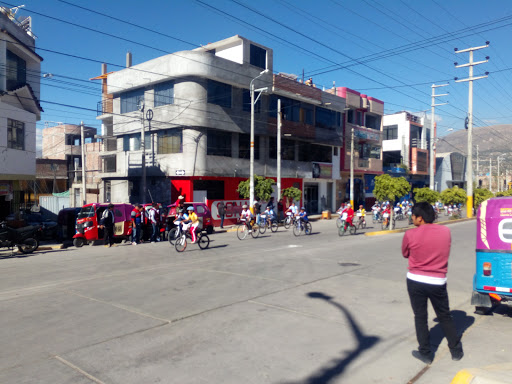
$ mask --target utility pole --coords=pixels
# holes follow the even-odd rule
[[[492,191],[492,159],[490,156],[489,161],[489,191],[493,192]]]
[[[82,184],[83,204],[81,205],[86,205],[86,174],[85,167],[86,169],[85,162],[85,149],[84,128],[84,124],[82,120],[81,123],[81,151],[82,171]]]
[[[435,107],[448,104],[448,103],[435,104],[435,97],[446,96],[449,94],[445,94],[435,95],[435,88],[440,87],[448,86],[450,84],[435,85],[434,83],[432,86],[431,116],[431,120],[430,143],[430,179],[429,181],[431,190],[434,190],[434,182],[435,156],[434,152],[435,132]]]
[[[354,207],[354,128],[352,124],[351,131],[351,144],[350,165],[350,203],[353,209]]]
[[[142,172],[141,181],[141,187],[140,191],[141,195],[141,203],[144,204],[146,203],[146,189],[147,191],[146,182],[146,175],[145,152],[145,141],[144,112],[145,104],[143,99],[140,99],[137,105],[138,109],[141,113],[141,139],[140,143],[141,157],[141,174]]]
[[[281,198],[281,123],[282,125],[281,116],[281,99],[278,99],[277,102],[277,203]]]
[[[466,206],[467,212],[467,218],[473,218],[473,180],[472,149],[473,104],[473,81],[488,77],[488,72],[483,76],[473,77],[473,66],[489,62],[488,61],[489,57],[487,56],[485,61],[473,62],[473,55],[474,51],[489,47],[489,42],[487,41],[485,46],[474,47],[462,50],[454,49],[456,53],[460,53],[469,52],[469,63],[461,65],[454,63],[456,68],[469,67],[469,77],[465,79],[454,78],[456,82],[469,82],[468,113],[467,119],[468,139],[468,154],[466,176],[467,174],[467,202]]]
[[[477,153],[476,161],[477,173],[477,178],[478,182],[477,187],[479,187],[480,183],[479,175],[480,177],[479,168],[479,146],[477,143],[476,147]]]

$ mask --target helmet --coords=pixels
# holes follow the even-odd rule
[[[247,209],[248,207],[248,206],[244,204],[242,207],[243,209]]]
[[[346,206],[348,207],[351,207],[351,204],[349,203],[348,202]]]
[[[305,210],[305,207],[302,207],[299,209],[304,210]]]
[[[187,206],[187,211],[191,211],[189,210],[194,211],[194,207],[193,206],[189,206],[188,208]]]

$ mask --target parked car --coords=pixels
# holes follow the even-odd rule
[[[199,202],[187,202],[183,204],[185,212],[189,206],[193,206],[194,210],[198,217],[200,222],[198,229],[205,229],[209,235],[210,234],[213,233],[213,222],[211,212],[206,204]],[[166,215],[167,231],[171,229],[175,226],[173,222],[176,217],[176,204],[172,204],[167,207],[168,211]]]
[[[29,210],[24,210],[17,214],[12,214],[7,216],[6,220],[9,227],[16,228],[20,228],[28,226],[39,226],[42,230],[38,235],[42,237],[37,240],[50,240],[58,238],[58,226],[57,222],[47,219],[45,219],[41,213],[33,212]]]

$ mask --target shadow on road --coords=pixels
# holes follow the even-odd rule
[[[475,317],[467,315],[466,311],[454,310],[451,313],[455,323],[457,329],[460,334],[463,335],[465,331],[471,327],[475,321]],[[437,324],[430,329],[430,338],[431,346],[434,353],[438,348],[444,338],[444,333],[440,324],[437,318],[433,319]]]
[[[366,350],[371,348],[380,341],[380,338],[376,336],[370,336],[364,335],[356,321],[348,310],[340,304],[334,301],[332,297],[320,292],[310,292],[306,295],[311,298],[324,300],[341,311],[348,321],[354,336],[357,341],[357,347],[351,351],[344,351],[345,357],[331,360],[311,375],[305,379],[294,383],[307,384],[328,384],[341,375],[348,366],[351,363]],[[286,384],[292,384],[291,382]]]

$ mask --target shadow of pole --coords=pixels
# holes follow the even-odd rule
[[[311,298],[324,300],[341,311],[348,321],[351,329],[357,342],[357,346],[354,350],[345,352],[345,357],[334,360],[319,369],[307,378],[299,382],[302,384],[324,384],[329,383],[334,379],[342,374],[350,363],[351,363],[366,350],[371,348],[380,341],[380,338],[376,336],[370,336],[364,335],[359,326],[349,311],[344,306],[332,300],[333,298],[320,292],[311,292],[306,295]]]

